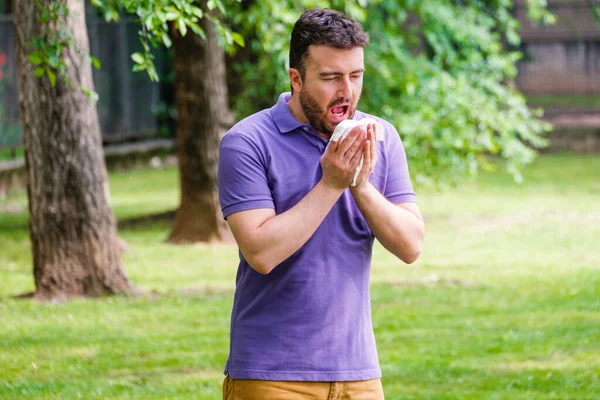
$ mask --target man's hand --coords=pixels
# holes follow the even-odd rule
[[[374,170],[377,162],[377,151],[376,144],[375,125],[370,123],[367,127],[366,141],[364,141],[363,148],[364,159],[362,167],[356,180],[356,186],[350,188],[354,194],[358,192],[365,187],[371,174]]]
[[[321,159],[321,164],[323,172],[322,181],[327,185],[333,188],[343,190],[349,186],[352,182],[356,168],[357,167],[364,152],[366,140],[366,133],[364,129],[360,127],[355,127],[342,139],[336,142],[330,142]]]
[[[367,130],[367,136],[363,144],[364,162],[356,181],[356,186],[350,188],[353,196],[366,221],[374,235],[386,249],[403,261],[410,264],[418,258],[421,252],[424,233],[424,223],[418,205],[410,202],[398,204],[391,204],[368,180],[370,175],[373,171],[377,162],[375,127],[371,124]]]

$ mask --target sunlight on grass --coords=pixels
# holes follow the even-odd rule
[[[387,399],[596,399],[600,388],[600,196],[600,156],[553,154],[543,156],[525,172],[526,184],[519,186],[501,169],[444,192],[417,188],[419,203],[427,222],[424,252],[417,263],[407,266],[376,244],[372,270],[372,309]],[[44,304],[7,297],[33,290],[25,195],[14,194],[1,205],[14,211],[0,214],[0,399],[220,399],[222,371],[228,351],[229,321],[238,255],[235,245],[199,245],[173,246],[165,243],[170,227],[168,220],[119,231],[127,246],[122,260],[129,276],[144,293],[142,297],[75,300],[65,304]],[[119,220],[173,210],[178,204],[177,172],[175,168],[110,173],[112,204]]]

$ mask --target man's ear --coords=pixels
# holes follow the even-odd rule
[[[300,92],[302,89],[302,78],[300,72],[296,69],[291,67],[288,71],[291,86],[292,86],[294,92]]]

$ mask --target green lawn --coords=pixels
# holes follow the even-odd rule
[[[14,160],[21,159],[24,157],[23,149],[21,148],[14,148],[16,149],[8,148],[0,148],[0,162],[3,161],[10,161]]]
[[[373,264],[373,315],[387,399],[600,399],[600,156],[556,154],[543,156],[525,172],[526,185],[518,186],[503,172],[486,173],[474,181],[449,191],[418,190],[420,204],[428,224],[423,254],[417,263],[407,267],[377,246]],[[0,202],[0,268],[0,399],[220,399],[221,372],[228,352],[228,332],[237,254],[235,246],[171,246],[164,243],[170,226],[161,222],[120,232],[129,245],[124,260],[127,273],[147,295],[137,299],[113,298],[91,301],[78,300],[63,304],[43,304],[8,296],[33,290],[26,215],[18,210],[26,205],[23,193]],[[178,197],[176,169],[116,173],[111,175],[112,202],[117,216],[122,219],[174,209]]]

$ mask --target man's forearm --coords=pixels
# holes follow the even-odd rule
[[[424,233],[424,223],[421,217],[388,201],[374,186],[366,182],[364,187],[359,189],[352,189],[355,200],[374,235],[386,249],[408,264],[414,262],[420,255]]]
[[[260,272],[266,274],[294,253],[308,241],[323,221],[342,194],[343,190],[332,188],[321,181],[297,204],[282,214],[273,216],[257,227],[247,249],[248,255],[244,255],[251,266]]]

